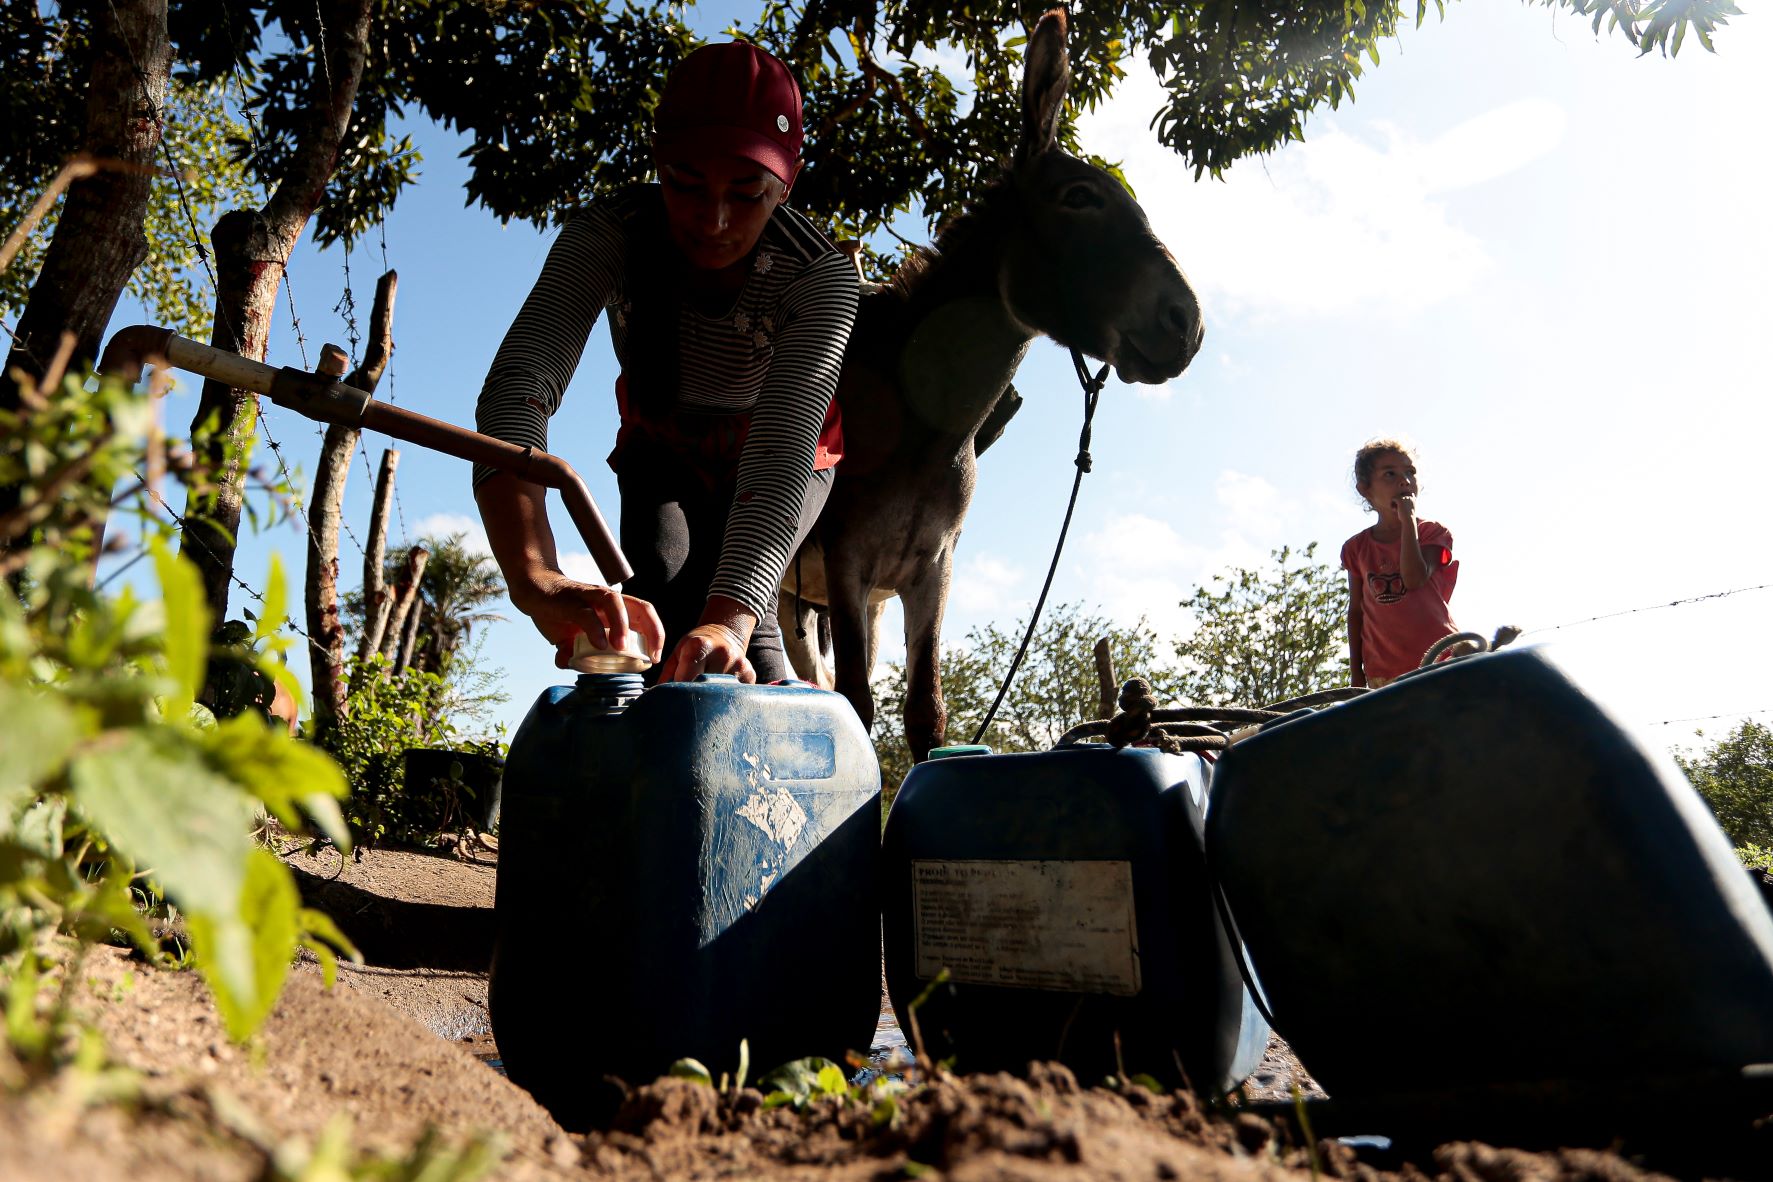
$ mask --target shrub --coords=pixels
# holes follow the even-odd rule
[[[342,844],[350,840],[338,804],[346,783],[333,761],[247,711],[221,722],[196,702],[208,661],[217,654],[197,571],[167,548],[173,530],[161,522],[139,477],[113,508],[110,491],[121,480],[154,467],[147,452],[154,421],[148,399],[113,381],[88,385],[70,377],[43,390],[24,390],[19,412],[0,411],[0,483],[21,486],[20,507],[0,517],[5,573],[16,581],[0,592],[0,977],[32,980],[56,931],[90,941],[121,936],[157,959],[156,945],[136,906],[139,886],[170,901],[184,916],[193,962],[209,985],[230,1035],[243,1040],[263,1022],[278,994],[299,945],[313,949],[331,978],[334,948],[350,947],[327,917],[302,907],[289,869],[252,839],[261,808],[293,828],[311,822]],[[107,517],[140,522],[142,549],[156,571],[162,600],[145,602],[126,586],[113,595],[91,587],[95,541]],[[286,599],[282,571],[273,563],[251,648],[223,649],[219,654],[293,686],[293,678],[275,658],[289,641],[278,634]]]
[[[1773,847],[1773,728],[1747,719],[1737,729],[1697,754],[1676,752],[1676,760],[1715,813],[1720,825],[1735,845],[1746,847]]]
[[[394,673],[385,658],[374,654],[365,661],[352,660],[348,709],[324,741],[345,772],[350,790],[344,813],[354,840],[371,847],[384,842],[429,845],[448,833],[459,833],[472,826],[478,814],[469,805],[477,804],[460,773],[423,785],[405,784],[404,753],[415,747],[451,748],[472,755],[503,755],[504,745],[496,739],[465,740],[440,705],[446,700],[446,681],[435,673],[410,668]]]

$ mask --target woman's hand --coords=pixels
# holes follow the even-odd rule
[[[609,587],[577,582],[556,571],[509,584],[512,603],[529,617],[543,636],[556,645],[556,666],[567,668],[576,634],[585,633],[594,645],[614,651],[639,650],[657,663],[663,650],[664,632],[659,616],[648,601],[624,595]]]
[[[742,683],[755,683],[756,674],[745,654],[757,617],[737,601],[724,596],[710,596],[698,625],[692,629],[676,644],[661,671],[660,681],[691,681],[703,672],[735,674]]]

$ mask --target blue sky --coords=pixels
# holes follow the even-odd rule
[[[1639,58],[1625,41],[1534,5],[1450,5],[1448,16],[1387,44],[1350,105],[1314,114],[1304,142],[1200,182],[1146,130],[1159,93],[1139,62],[1116,99],[1081,122],[1084,145],[1123,164],[1149,215],[1204,296],[1208,337],[1192,369],[1159,390],[1110,383],[1096,421],[1094,460],[1052,596],[1175,633],[1187,625],[1177,603],[1214,572],[1315,540],[1326,558],[1367,522],[1347,476],[1354,449],[1374,434],[1405,434],[1421,447],[1422,513],[1452,529],[1462,570],[1452,609],[1461,626],[1487,631],[1507,621],[1534,628],[1773,580],[1764,517],[1770,503],[1768,332],[1773,243],[1764,119],[1773,35],[1755,9],[1720,33],[1716,57],[1689,40],[1679,59]],[[394,368],[381,396],[465,424],[499,338],[538,272],[552,236],[464,207],[458,140],[416,124],[423,176],[385,226],[389,261],[401,274]],[[1548,632],[1593,691],[1663,744],[1739,719],[1661,725],[1665,720],[1773,709],[1773,640],[1762,626],[1773,592],[1763,591]],[[1064,352],[1038,342],[1017,379],[1027,405],[985,460],[958,559],[945,636],[1024,613],[1038,591],[1069,487],[1081,401]],[[550,447],[578,467],[612,520],[617,494],[604,460],[614,435],[613,362],[600,324],[553,428]],[[409,533],[476,526],[466,464],[403,446],[398,487]],[[484,651],[513,699],[498,714],[513,727],[542,688],[559,680],[548,646],[508,604]],[[289,271],[310,359],[346,332],[333,310],[343,287],[342,254],[302,245]],[[299,586],[303,537],[293,524],[244,541],[238,572],[256,586],[275,550]],[[312,471],[319,428],[267,405],[267,422],[287,455]],[[352,256],[352,283],[365,317],[381,257],[374,239]],[[347,516],[360,538],[366,530],[371,482],[360,459],[347,489]],[[286,303],[279,302],[269,361],[302,364]],[[188,422],[196,382],[186,383],[168,421]],[[903,653],[896,607],[888,617],[885,656]],[[361,562],[348,539],[341,554],[349,587]]]

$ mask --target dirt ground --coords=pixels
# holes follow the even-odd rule
[[[1634,1182],[1641,1179],[1773,1176],[1773,1146],[1763,1132],[1757,1144],[1765,1170],[1717,1166],[1717,1154],[1661,1154],[1652,1164],[1596,1149],[1515,1150],[1462,1141],[1420,1148],[1404,1157],[1324,1139],[1312,1149],[1277,1104],[1297,1082],[1308,1095],[1323,1095],[1278,1041],[1246,1094],[1246,1107],[1211,1110],[1186,1094],[1155,1095],[1138,1087],[1083,1089],[1062,1066],[1036,1064],[1026,1076],[936,1077],[900,1095],[891,1116],[864,1102],[766,1110],[750,1088],[724,1096],[689,1081],[663,1080],[635,1091],[611,1130],[572,1136],[500,1073],[487,1019],[484,959],[494,882],[493,854],[478,862],[402,851],[372,851],[361,861],[293,859],[309,898],[326,906],[366,952],[366,966],[344,968],[338,988],[325,990],[316,965],[300,964],[261,1036],[247,1049],[228,1044],[197,976],[151,970],[117,949],[95,948],[80,967],[80,1007],[102,1031],[113,1061],[136,1075],[130,1103],[92,1103],[110,1085],[106,1077],[68,1073],[60,1087],[0,1097],[0,1182],[279,1179],[297,1177],[304,1152],[340,1112],[349,1115],[360,1151],[400,1154],[432,1128],[450,1145],[481,1134],[497,1138],[494,1177],[508,1179],[668,1178],[977,1179],[1303,1179],[1321,1176],[1377,1182]]]

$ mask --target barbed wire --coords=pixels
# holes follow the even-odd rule
[[[1523,631],[1523,636],[1541,632],[1549,632],[1614,618],[1724,598],[1740,594],[1773,589],[1773,582],[1758,585],[1742,587],[1659,603],[1615,611],[1553,625],[1530,628]]]
[[[347,239],[343,248],[343,288],[339,301],[334,305],[333,312],[344,320],[349,348],[349,358],[353,369],[358,365],[358,347],[361,339],[356,314],[356,306],[351,277],[351,245]]]
[[[189,529],[187,520],[174,510],[159,491],[149,486],[144,476],[135,474],[153,501],[167,514],[182,537],[193,540],[219,563],[220,559],[199,532]],[[304,631],[286,612],[278,626],[293,631],[317,651],[331,659],[328,650]],[[228,568],[228,580],[255,599],[263,607],[269,606],[261,593],[243,580],[234,572],[230,564]],[[140,554],[107,577],[107,582],[140,558]]]
[[[123,32],[123,24],[112,0],[106,0],[127,55],[141,87],[143,99],[159,132],[159,145],[191,232],[191,241],[216,296],[215,305],[226,339],[238,340],[228,320],[218,281],[182,181],[183,172],[169,145],[163,106],[155,102],[148,78]],[[283,479],[292,489],[295,483],[280,444],[271,432],[260,401],[254,398],[256,428],[262,432],[276,459]],[[295,304],[288,265],[284,260],[282,282],[288,301],[304,369],[309,368],[305,339]],[[318,538],[306,513],[301,496],[292,497],[292,503],[310,538],[319,546]],[[234,574],[229,563],[229,578],[262,602],[262,596]],[[213,559],[222,561],[207,542],[200,538],[199,542]],[[184,528],[183,519],[174,514],[182,534],[193,536]],[[230,65],[230,73],[238,79],[237,60]],[[155,497],[169,512],[174,513],[156,492]],[[253,131],[257,127],[250,122],[250,110],[243,105]],[[239,58],[236,44],[234,58]],[[228,31],[232,42],[231,23]]]
[[[1683,723],[1714,720],[1726,718],[1749,717],[1765,713],[1773,713],[1773,707],[1765,707],[1752,710],[1738,711],[1702,716],[1662,720],[1645,724],[1649,726],[1663,726]]]
[[[6,324],[4,320],[0,318],[0,330],[4,330],[15,346],[21,350],[38,365],[45,364],[36,355],[27,342],[20,338],[13,328]]]
[[[292,320],[292,326],[296,337],[303,370],[312,370],[308,357],[305,336],[297,310],[293,294],[293,284],[287,260],[283,264],[283,286]]]
[[[386,363],[385,374],[388,386],[388,400],[390,405],[397,404],[397,393],[394,358],[398,347],[394,334],[390,333],[388,358]],[[394,487],[394,500],[401,531],[402,542],[410,546],[414,540],[408,531],[398,481]],[[385,216],[377,222],[383,275],[390,271],[386,233],[386,221]],[[393,440],[389,437],[390,447]]]
[[[264,138],[239,69],[241,54],[239,43],[236,37],[227,5],[223,4],[219,8],[225,32],[232,52],[230,57],[229,78],[234,82],[239,95],[240,111],[247,124],[248,135],[249,159],[255,162],[259,159]],[[269,200],[272,191],[269,184],[263,184],[265,199]]]

